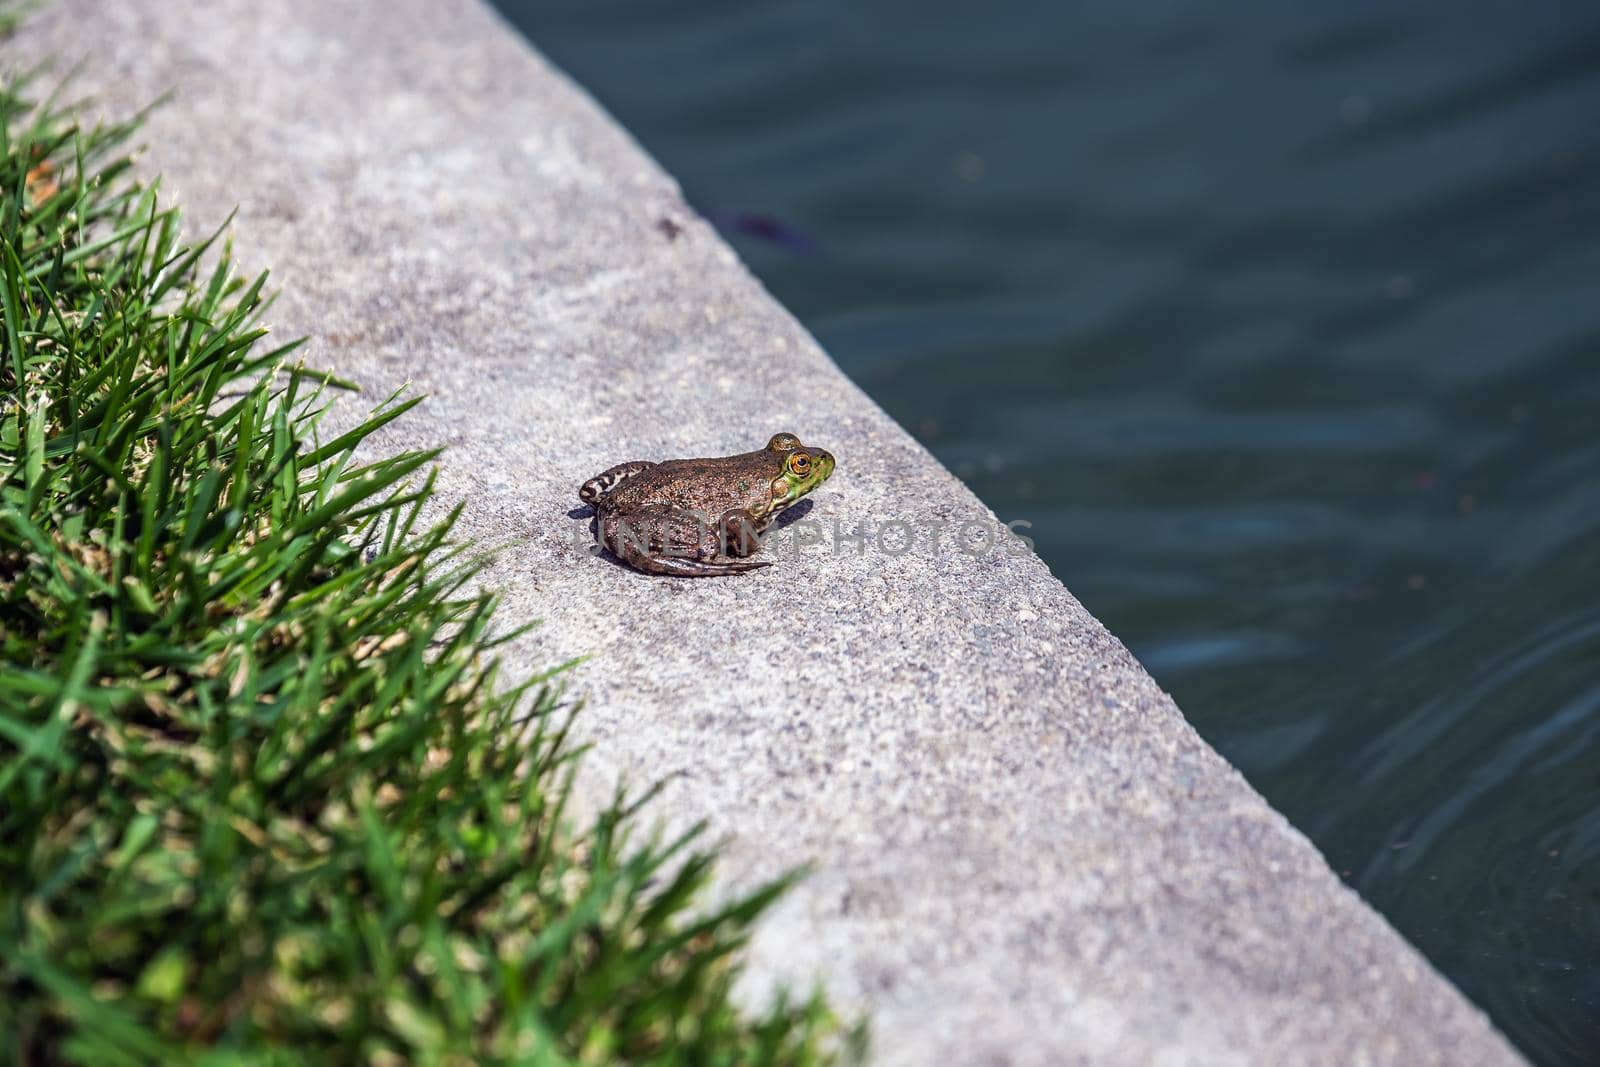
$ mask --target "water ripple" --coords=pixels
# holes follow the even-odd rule
[[[1176,695],[1198,728],[1319,844],[1332,863],[1541,1064],[1580,1062],[1600,1046],[1600,425],[1600,21],[1582,5],[1394,4],[1078,4],[708,0],[506,3],[507,10],[656,152],[706,210],[767,212],[817,241],[812,257],[731,235],[755,268],[859,382],[1006,517],[1030,518],[1040,553]]]

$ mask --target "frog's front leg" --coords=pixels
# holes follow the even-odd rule
[[[580,489],[580,499],[585,503],[594,504],[602,497],[622,481],[657,465],[651,461],[630,461],[613,466],[584,482]]]
[[[720,545],[723,554],[734,557],[747,557],[762,550],[761,534],[766,527],[748,509],[740,508],[724,512],[719,521]]]
[[[648,573],[688,577],[722,576],[741,573],[769,565],[767,561],[730,558],[722,555],[720,531],[693,512],[666,505],[653,505],[634,509],[626,514],[607,514],[599,518],[597,532],[603,546],[626,563]]]

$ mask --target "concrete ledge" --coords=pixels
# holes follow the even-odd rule
[[[751,950],[756,979],[824,977],[837,1000],[872,1010],[880,1064],[1444,1064],[1521,1062],[1479,1013],[1332,874],[1316,851],[1203,742],[1129,653],[1032,556],[810,551],[746,578],[689,582],[647,578],[587,555],[573,538],[579,481],[616,461],[754,449],[781,428],[834,451],[841,465],[808,516],[826,527],[993,519],[979,502],[862,394],[767,295],[630,138],[475,0],[258,0],[128,5],[56,0],[5,48],[9,64],[46,52],[91,59],[79,84],[120,115],[175,87],[177,100],[152,119],[149,158],[199,229],[240,205],[237,235],[246,264],[271,264],[286,291],[273,316],[283,335],[314,334],[311,358],[362,381],[372,399],[409,380],[432,398],[402,424],[392,443],[444,445],[443,490],[467,501],[466,532],[492,542],[519,538],[494,571],[510,621],[545,619],[508,657],[522,670],[593,652],[577,676],[597,778],[677,776],[657,808],[673,821],[705,817],[729,840],[728,878],[748,881],[812,860],[820,870],[768,923]]]

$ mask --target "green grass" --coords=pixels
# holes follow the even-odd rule
[[[0,1063],[816,1064],[859,1051],[819,997],[744,1011],[730,999],[740,945],[786,881],[713,908],[700,901],[714,857],[691,836],[669,842],[635,830],[636,807],[619,798],[591,822],[564,818],[575,755],[552,674],[514,687],[496,678],[492,597],[472,590],[480,560],[451,539],[452,519],[426,521],[431,451],[358,460],[357,446],[416,402],[392,397],[357,428],[329,437],[317,431],[328,391],[346,384],[304,368],[261,327],[266,278],[237,278],[216,239],[185,247],[177,214],[132,175],[127,153],[138,122],[79,130],[66,106],[27,99],[38,78],[21,75],[0,86],[0,655]]]

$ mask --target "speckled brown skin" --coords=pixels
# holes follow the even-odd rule
[[[647,573],[687,577],[702,577],[738,574],[769,565],[768,561],[748,558],[761,550],[759,536],[784,509],[788,508],[827,479],[836,463],[828,451],[804,446],[794,434],[775,434],[764,449],[727,457],[660,461],[632,461],[617,465],[586,481],[580,489],[580,499],[595,506],[597,540],[618,558]]]

